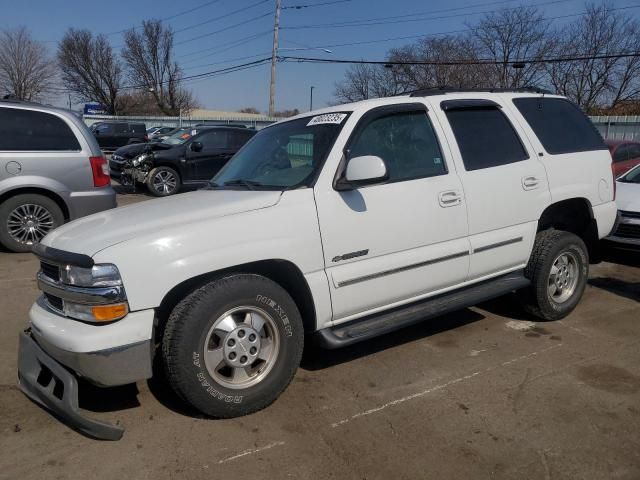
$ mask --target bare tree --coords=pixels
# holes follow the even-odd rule
[[[464,62],[478,61],[478,54],[476,46],[469,38],[460,36],[447,36],[439,38],[425,38],[413,44],[391,51],[390,60],[397,62],[426,62],[421,65],[399,65],[394,67],[396,74],[396,79],[405,91],[437,87],[472,88],[488,86],[490,74],[486,65],[475,65],[471,67]]]
[[[395,95],[402,93],[403,90],[393,69],[380,65],[357,64],[348,68],[345,74],[345,78],[341,81],[335,84],[334,96],[340,102],[351,102],[380,97]]]
[[[299,114],[300,112],[297,108],[296,109],[279,111],[274,112],[274,117],[285,118],[291,117]]]
[[[254,107],[246,107],[239,110],[237,111],[240,113],[257,114],[261,113]]]
[[[193,108],[195,104],[192,93],[181,87],[182,72],[178,64],[174,59],[173,50],[174,37],[171,28],[165,26],[158,20],[143,21],[140,32],[132,28],[124,33],[125,45],[122,51],[122,56],[127,65],[129,78],[132,83],[150,91],[155,99],[160,110],[167,115],[178,115],[181,109],[184,114]]]
[[[80,101],[95,101],[101,103],[112,114],[120,114],[120,95],[123,84],[123,78],[121,65],[106,37],[101,34],[94,38],[91,32],[87,30],[77,30],[72,28],[67,31],[58,46],[58,63],[60,68],[63,83]]]
[[[549,55],[554,49],[555,39],[550,30],[550,24],[536,8],[522,6],[515,8],[506,8],[486,15],[476,26],[472,26],[471,40],[475,41],[480,56],[498,62],[490,70],[492,74],[491,82],[494,86],[506,88],[514,88],[541,84],[546,80],[546,74],[543,63],[522,63],[527,59],[541,59]]]
[[[591,58],[579,61],[551,63],[548,67],[550,82],[559,93],[568,96],[586,110],[591,111],[604,108],[614,109],[620,104],[639,97],[640,91],[640,57],[614,58]],[[564,28],[556,52],[559,55],[579,57],[599,57],[612,54],[637,52],[640,48],[640,23],[636,20],[613,11],[611,6],[604,4],[598,5],[588,4],[586,14]]]
[[[20,100],[30,101],[48,92],[55,79],[55,65],[48,56],[47,50],[43,44],[34,40],[24,26],[13,30],[5,30],[0,35],[0,93],[10,95]]]

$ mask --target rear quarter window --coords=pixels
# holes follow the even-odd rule
[[[81,147],[75,135],[67,123],[59,117],[49,113],[29,110],[9,108],[0,108],[0,151],[80,151]]]
[[[565,99],[540,97],[542,98],[517,98],[512,101],[535,133],[545,149],[550,154],[559,154],[607,149],[602,137],[595,127],[584,113],[575,104]]]

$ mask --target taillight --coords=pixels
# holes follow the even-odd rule
[[[148,142],[149,140],[149,136],[147,135],[146,134],[143,138],[145,142]]]
[[[97,187],[102,187],[106,186],[110,184],[110,180],[109,169],[107,161],[104,156],[93,156],[89,158],[91,166],[93,178],[94,186]]]

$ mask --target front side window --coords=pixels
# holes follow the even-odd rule
[[[512,101],[529,124],[547,152],[551,154],[559,154],[584,151],[603,150],[607,148],[600,134],[585,114],[574,104],[563,98],[528,97],[530,98],[517,98]]]
[[[377,118],[369,122],[360,132],[355,139],[349,146],[349,158],[366,155],[373,155],[381,158],[385,163],[389,177],[388,182],[402,181],[446,174],[446,169],[435,133],[425,110],[394,113]]]
[[[497,106],[484,106],[479,108],[471,108],[451,109],[446,111],[446,115],[450,124],[460,150],[465,169],[469,171],[500,166],[525,160],[529,158],[526,151],[512,125]]]
[[[326,158],[349,114],[340,112],[327,114],[287,121],[261,130],[252,138],[212,180],[212,187],[217,188],[228,186],[243,186],[248,188],[285,189],[303,186],[310,186]]]
[[[195,138],[195,141],[201,142],[203,146],[203,150],[208,150],[225,148],[227,145],[227,132],[222,130],[214,130],[205,133]]]
[[[0,108],[0,151],[80,151],[81,147],[76,137],[69,126],[63,119],[48,113],[29,110],[9,108]]]

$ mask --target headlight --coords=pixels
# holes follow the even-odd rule
[[[61,269],[61,279],[62,283],[73,286],[90,287],[122,286],[122,281],[119,272],[116,266],[111,264],[98,264],[90,268],[84,268],[68,265]]]
[[[151,156],[151,155],[147,153],[144,153],[139,155],[132,160],[132,164],[135,168],[136,167],[140,166],[144,161],[148,160]]]
[[[116,266],[112,264],[97,264],[90,268],[84,268],[72,265],[59,266],[59,278],[54,278],[44,267],[38,274],[38,286],[45,293],[44,298],[50,308],[68,317],[83,321],[96,323],[116,321],[126,316],[129,312],[126,294],[120,274]]]

